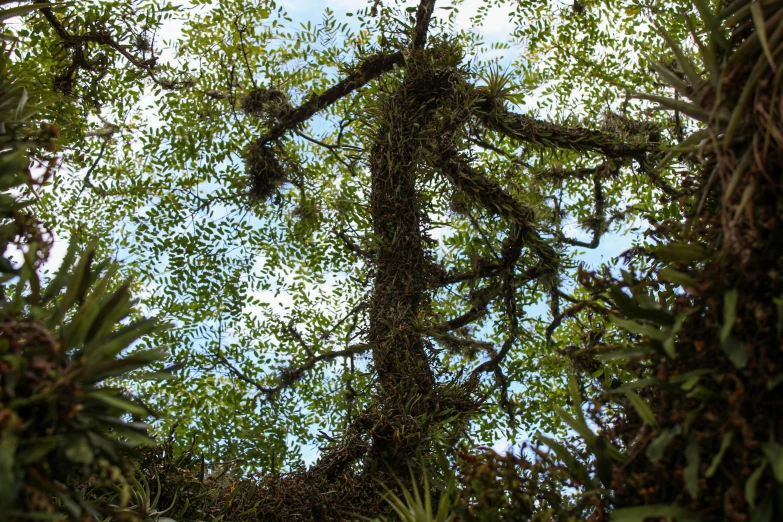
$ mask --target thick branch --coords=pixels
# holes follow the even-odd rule
[[[265,145],[280,138],[310,118],[317,112],[329,106],[383,74],[392,70],[397,66],[403,65],[404,59],[402,52],[396,52],[391,54],[380,53],[371,56],[363,60],[356,70],[341,81],[320,94],[311,96],[306,102],[291,111],[256,142],[260,145]]]
[[[421,1],[417,9],[416,22],[412,44],[413,49],[422,49],[426,43],[427,35],[435,4],[435,0],[421,0]]]
[[[108,31],[102,30],[76,35],[72,34],[68,31],[50,8],[43,8],[41,12],[62,41],[65,47],[74,50],[74,62],[71,69],[80,68],[90,70],[94,67],[86,58],[83,50],[86,43],[95,43],[109,47],[121,55],[134,66],[141,70],[154,79],[154,68],[157,61],[155,57],[145,60],[140,59],[128,52],[126,48],[114,39]],[[36,3],[45,4],[50,4],[49,0],[36,0]]]
[[[370,156],[372,221],[376,242],[376,270],[370,309],[369,341],[373,346],[373,361],[384,392],[389,396],[397,397],[403,404],[415,396],[427,396],[433,389],[435,377],[429,362],[418,322],[426,296],[429,278],[421,220],[420,198],[417,189],[419,145],[423,131],[432,120],[434,112],[422,108],[432,100],[432,95],[444,80],[427,76],[410,75],[383,103],[384,116],[381,120]]]
[[[639,158],[650,152],[661,152],[661,147],[656,132],[649,135],[637,134],[623,134],[615,132],[608,132],[580,127],[568,127],[530,117],[526,115],[510,112],[499,103],[486,100],[478,105],[479,121],[488,128],[518,141],[538,144],[549,147],[599,153],[611,158]]]
[[[292,111],[283,119],[269,130],[258,142],[263,145],[280,138],[297,127],[315,114],[385,73],[393,70],[395,66],[402,66],[404,62],[404,54],[400,51],[391,54],[380,53],[366,57],[354,72],[335,85],[320,94],[312,96],[304,103]],[[413,41],[413,48],[422,48],[426,41],[426,37],[434,8],[435,0],[422,0],[417,10],[416,24]]]

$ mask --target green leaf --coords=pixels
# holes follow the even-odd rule
[[[780,374],[770,379],[766,384],[766,388],[769,392],[770,391],[774,389],[782,382],[783,382],[783,374]]]
[[[746,500],[751,507],[755,507],[755,502],[757,485],[767,465],[767,461],[765,459],[754,471],[748,479],[745,485],[744,491]]]
[[[694,500],[698,497],[699,486],[700,448],[699,442],[695,437],[691,437],[685,449],[686,465],[684,472],[684,479],[687,491]]]
[[[678,100],[662,96],[642,93],[635,93],[634,96],[641,99],[644,99],[658,103],[661,109],[681,112],[686,115],[702,123],[708,123],[712,117],[712,113],[704,109],[695,103]]]
[[[91,361],[108,360],[113,359],[134,342],[142,337],[165,330],[165,326],[158,326],[153,319],[143,319],[122,328],[107,337],[97,339],[86,345],[83,351],[84,354],[89,356]]]
[[[576,458],[572,456],[564,446],[552,439],[543,435],[539,434],[538,438],[550,447],[557,456],[566,466],[569,471],[575,473],[576,477],[588,488],[594,489],[598,486],[591,477],[588,471]]]
[[[85,399],[95,399],[109,406],[140,417],[147,417],[150,413],[148,409],[108,390],[101,389],[85,393]]]
[[[608,361],[632,359],[634,358],[641,357],[655,353],[653,348],[645,346],[636,346],[631,348],[612,349],[612,350],[599,353],[595,357],[600,361]]]
[[[682,383],[680,388],[685,391],[689,391],[693,389],[705,375],[710,374],[712,370],[708,369],[700,369],[674,376],[669,379],[670,384],[677,384]]]
[[[625,294],[619,286],[613,286],[609,292],[617,308],[629,319],[634,319],[645,320],[659,325],[670,326],[674,324],[674,318],[667,312],[660,310],[642,307],[637,301]]]
[[[94,321],[103,311],[101,304],[112,281],[112,278],[118,269],[117,265],[112,265],[105,276],[95,286],[89,296],[86,297],[73,318],[63,327],[63,345],[68,348],[77,348],[82,346],[86,339],[87,334],[93,326]]]
[[[744,344],[735,337],[730,335],[727,340],[721,344],[721,349],[735,366],[738,368],[744,368],[747,363],[747,353]]]
[[[765,26],[766,24],[761,5],[759,1],[751,1],[750,8],[752,17],[758,37],[764,53],[767,58],[772,69],[774,72],[776,69],[776,65],[770,48]]]
[[[611,489],[612,485],[612,474],[613,466],[611,461],[616,460],[623,463],[625,456],[620,453],[614,446],[610,445],[605,438],[598,436],[592,444],[588,444],[588,449],[594,455],[596,463],[596,474],[603,485],[607,489]]]
[[[683,287],[693,287],[695,283],[692,277],[682,272],[676,270],[670,267],[666,267],[659,272],[659,279],[670,282]]]
[[[84,280],[89,277],[89,268],[92,263],[94,256],[94,249],[89,245],[80,258],[79,262],[70,275],[64,295],[58,304],[56,312],[53,316],[50,324],[58,324],[69,310],[75,301],[83,285]]]
[[[679,45],[668,33],[660,28],[658,28],[658,31],[665,40],[670,48],[673,52],[676,60],[682,71],[685,75],[693,90],[698,90],[701,86],[703,80],[701,76],[696,70],[696,66],[685,54]]]
[[[37,10],[41,9],[54,7],[60,5],[64,5],[61,3],[48,3],[41,5],[42,4],[23,5],[2,9],[0,11],[0,22],[4,22],[9,19],[14,17],[23,16]]]
[[[668,517],[679,522],[701,522],[700,518],[691,512],[675,506],[667,505],[646,505],[642,506],[616,509],[611,513],[610,522],[644,522],[650,518],[657,517]]]
[[[645,379],[640,379],[626,383],[615,389],[607,391],[607,393],[617,394],[626,392],[630,390],[642,389],[651,386],[660,384],[663,382],[659,379],[653,378],[643,378]]]
[[[556,412],[566,424],[579,434],[586,442],[591,443],[595,440],[596,436],[590,429],[584,421],[580,420],[579,421],[573,417],[567,412],[556,405],[554,408]]]
[[[723,343],[728,339],[736,320],[736,308],[738,293],[736,289],[733,289],[726,292],[724,296],[723,324],[720,333],[720,342]]]
[[[631,320],[622,319],[613,314],[609,314],[610,321],[617,326],[633,334],[642,335],[655,340],[662,341],[666,340],[669,337],[667,333],[653,326],[644,324]]]
[[[675,263],[689,264],[702,260],[707,257],[704,248],[699,245],[682,243],[671,243],[656,248],[654,251],[655,256],[662,260]]]
[[[753,512],[750,522],[772,522],[773,519],[774,507],[773,501],[774,493],[767,494],[764,499]]]
[[[661,432],[659,436],[654,439],[647,448],[645,453],[647,457],[652,463],[656,463],[660,461],[664,454],[666,449],[676,436],[677,437],[681,432],[681,428],[679,425],[674,428],[666,429]]]
[[[766,456],[769,463],[770,463],[775,479],[779,482],[783,483],[783,447],[782,445],[772,442],[761,443],[762,450]]]
[[[716,394],[704,386],[700,385],[696,385],[691,391],[686,394],[686,397],[699,400],[704,402],[709,401],[715,398]]]
[[[575,377],[573,375],[569,375],[568,380],[568,389],[572,399],[574,411],[576,412],[581,422],[585,422],[584,419],[584,414],[582,410],[582,400],[581,395],[578,384]]]
[[[707,0],[693,0],[693,4],[695,5],[704,24],[710,34],[720,33],[721,29],[721,17],[716,15],[712,12],[710,2]]]
[[[716,49],[715,40],[710,33],[708,36],[708,43],[705,45],[698,33],[696,25],[691,17],[686,14],[685,19],[692,38],[698,47],[700,56],[710,82],[715,89],[719,88],[721,73],[716,54]]]
[[[12,409],[10,417],[5,423],[5,427],[4,431],[0,433],[0,484],[4,485],[0,489],[0,512],[9,512],[13,506],[14,499],[18,485],[15,472],[15,456],[17,447],[18,439],[14,432],[17,418]]]
[[[67,459],[74,463],[88,465],[92,463],[95,457],[94,453],[89,443],[85,437],[76,434],[67,444],[64,453]]]
[[[45,304],[55,298],[61,291],[69,276],[78,248],[78,242],[75,235],[71,239],[67,251],[55,276],[48,285],[43,294],[42,303]]]
[[[641,53],[647,60],[650,65],[661,78],[664,81],[673,87],[684,96],[687,96],[691,90],[686,82],[682,81],[676,74],[667,67],[657,61],[652,59],[647,53]]]
[[[642,420],[650,426],[654,427],[658,426],[655,416],[652,411],[643,399],[639,395],[632,391],[627,391],[625,394],[628,399]]]
[[[16,458],[20,465],[27,465],[41,460],[49,453],[58,446],[61,440],[59,437],[47,437],[45,438],[35,439],[31,441],[25,441],[20,446]]]
[[[733,436],[733,431],[729,431],[725,433],[722,439],[720,448],[718,452],[713,459],[709,467],[705,473],[705,477],[709,478],[713,476],[717,470],[719,465],[722,460],[725,453],[729,447]]]
[[[111,377],[116,377],[146,366],[153,362],[161,360],[165,357],[166,353],[165,349],[153,349],[133,353],[133,355],[124,359],[118,360],[113,359],[104,361],[90,362],[84,365],[78,377],[79,382],[86,384],[92,384],[100,382]]]
[[[130,282],[124,282],[117,291],[101,300],[98,305],[99,311],[92,322],[85,338],[86,343],[97,337],[99,338],[109,333],[115,326],[131,312]]]
[[[701,144],[710,138],[710,129],[701,129],[693,132],[675,146],[671,148],[669,153],[667,153],[667,158],[671,155],[669,159],[673,159],[678,156],[683,152],[694,152],[698,151]],[[660,165],[655,170],[661,170]]]

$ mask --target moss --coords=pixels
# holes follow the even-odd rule
[[[268,146],[255,141],[251,146],[246,157],[246,167],[250,183],[250,188],[249,192],[252,199],[256,201],[267,201],[284,183],[288,182],[292,167],[291,162],[280,146],[276,145]]]
[[[243,112],[251,116],[264,119],[272,122],[276,122],[285,117],[291,110],[291,106],[286,94],[279,90],[274,88],[260,88],[251,91],[245,95],[240,100],[240,106]]]

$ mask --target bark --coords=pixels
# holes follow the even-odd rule
[[[656,128],[643,126],[630,121],[626,123],[628,129],[619,129],[612,131],[591,129],[580,127],[570,127],[537,119],[527,115],[510,112],[499,103],[486,100],[477,105],[479,121],[487,128],[520,142],[540,144],[547,147],[573,150],[583,152],[597,152],[611,158],[629,158],[642,159],[647,154],[661,151],[660,137]]]
[[[404,81],[397,91],[386,100],[370,162],[372,181],[371,208],[374,231],[378,243],[374,292],[370,306],[369,342],[373,348],[373,360],[385,395],[409,399],[430,393],[434,385],[434,377],[428,362],[422,335],[416,325],[425,304],[429,266],[426,261],[421,223],[422,212],[419,205],[416,188],[416,180],[421,163],[419,143],[434,100],[429,94],[432,86],[414,76]]]

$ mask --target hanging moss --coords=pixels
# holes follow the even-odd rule
[[[279,145],[265,145],[255,141],[250,147],[246,159],[246,168],[250,183],[249,194],[253,200],[262,202],[268,200],[282,185],[288,181],[293,170],[292,165],[288,157]]]
[[[240,106],[243,112],[249,115],[266,120],[272,123],[276,122],[285,117],[291,110],[291,106],[286,94],[279,90],[274,88],[260,88],[251,91],[245,95],[240,100]]]

